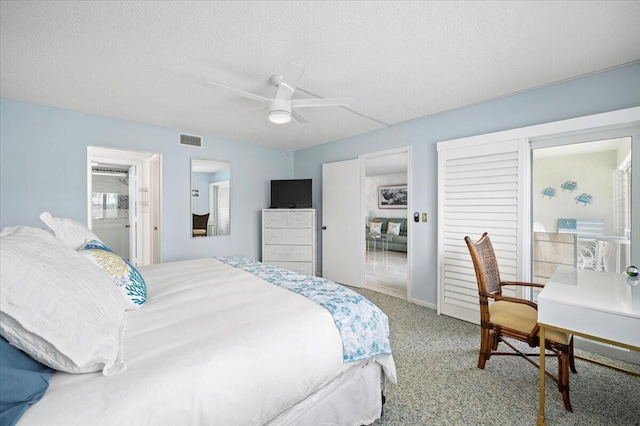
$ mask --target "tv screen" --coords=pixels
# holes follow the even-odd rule
[[[292,180],[271,180],[271,208],[312,208],[312,179],[294,179]]]

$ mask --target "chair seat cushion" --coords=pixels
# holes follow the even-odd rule
[[[524,304],[505,301],[497,301],[489,305],[489,309],[490,319],[492,323],[513,329],[525,333],[530,333],[537,323],[537,312],[533,307]],[[563,344],[568,344],[568,334],[553,330],[545,330],[545,339]]]

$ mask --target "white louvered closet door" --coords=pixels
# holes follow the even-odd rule
[[[438,304],[439,313],[479,324],[479,307],[477,283],[471,258],[463,237],[468,236],[475,241],[485,232],[489,232],[498,260],[502,280],[522,280],[524,254],[522,249],[527,239],[523,226],[528,217],[525,184],[529,167],[525,163],[528,146],[524,139],[498,142],[457,145],[443,143],[439,144],[439,181]],[[507,296],[516,296],[516,290],[506,288],[503,294]]]

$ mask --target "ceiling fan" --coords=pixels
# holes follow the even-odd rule
[[[272,122],[278,124],[288,123],[292,117],[299,123],[305,123],[308,121],[298,113],[295,109],[300,108],[317,107],[340,106],[347,105],[352,101],[348,98],[318,98],[290,99],[297,88],[297,83],[306,69],[303,65],[293,63],[289,63],[284,75],[274,75],[270,78],[270,82],[276,86],[277,90],[273,98],[268,98],[218,83],[209,81],[205,81],[205,83],[224,88],[244,97],[266,103],[266,108],[268,112],[268,119]]]

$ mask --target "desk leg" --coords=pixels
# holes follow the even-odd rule
[[[539,373],[540,373],[539,380],[539,413],[538,417],[537,424],[539,426],[545,425],[545,371],[545,330],[543,326],[540,326],[539,329],[540,348]]]

